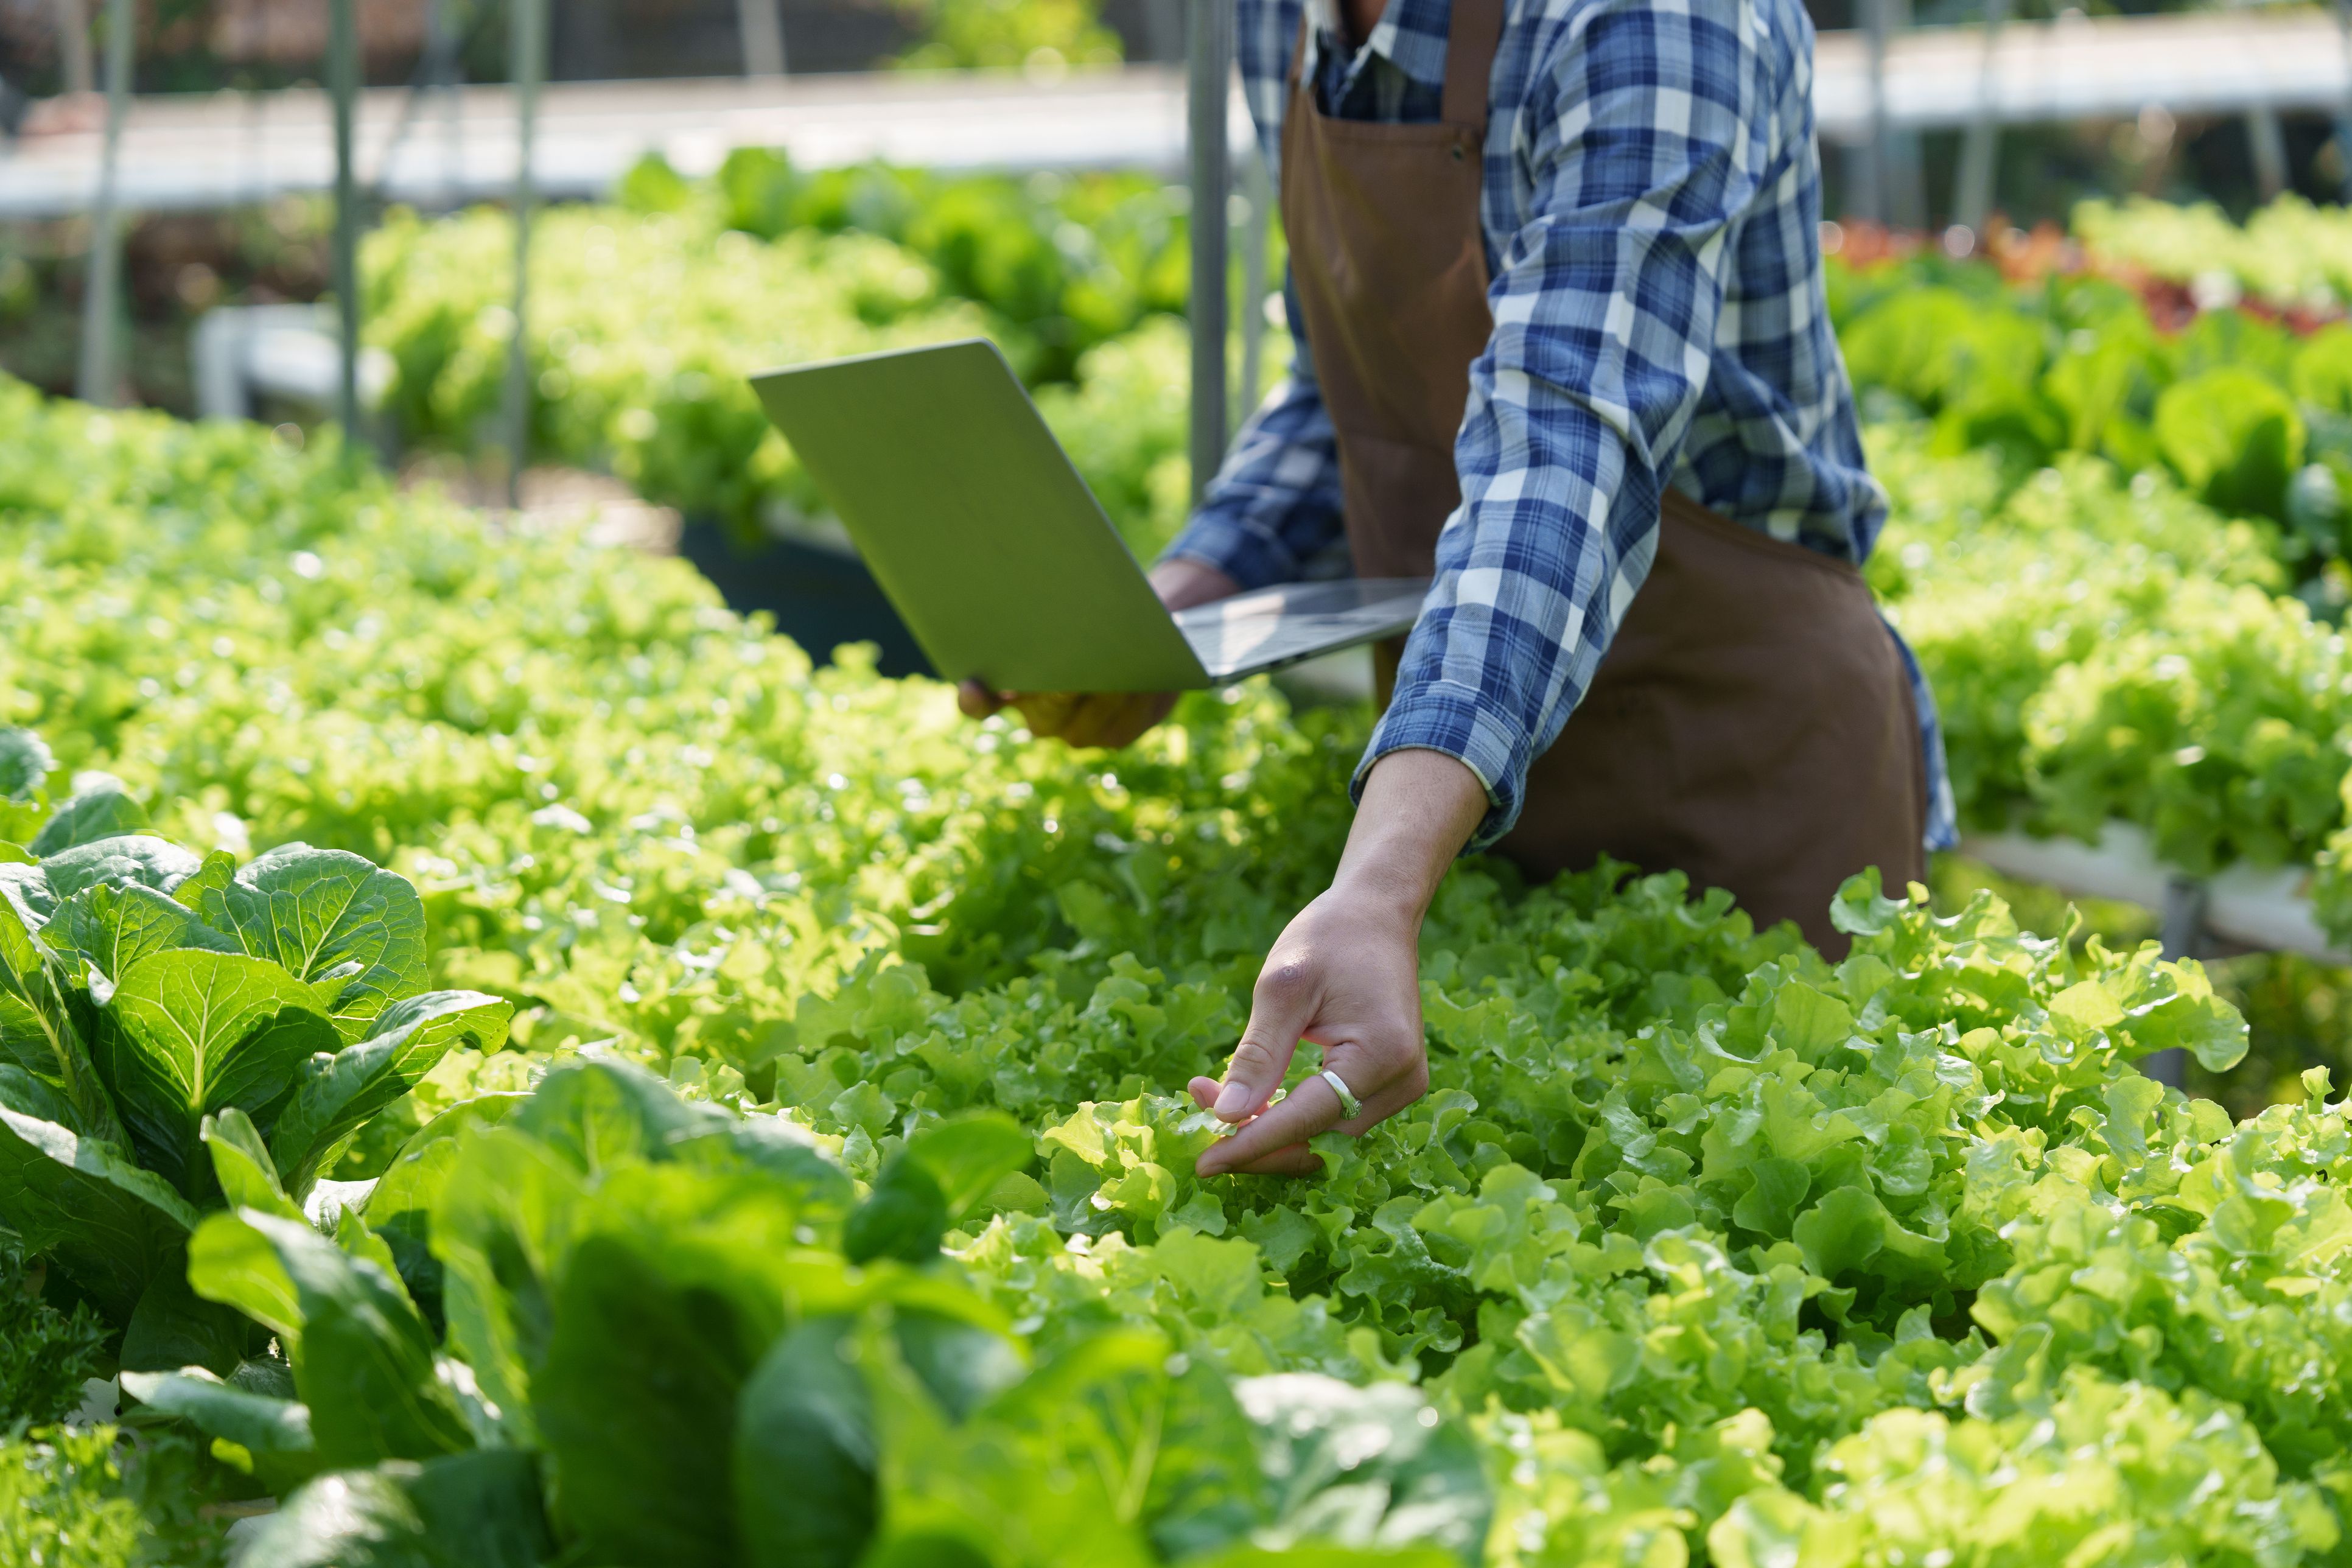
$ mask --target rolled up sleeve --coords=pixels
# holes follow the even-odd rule
[[[1472,365],[1467,412],[1455,446],[1463,500],[1438,540],[1435,581],[1402,659],[1395,694],[1357,770],[1355,792],[1381,756],[1423,747],[1457,756],[1486,784],[1491,806],[1468,847],[1490,846],[1518,818],[1528,766],[1553,741],[1585,692],[1655,553],[1659,506],[1708,377],[1724,292],[1727,242],[1769,162],[1771,88],[1746,13],[1732,0],[1698,0],[1680,10],[1641,0],[1601,0],[1562,35],[1530,95],[1513,165],[1528,184],[1528,220],[1513,237],[1489,293],[1496,325],[1486,351]]]

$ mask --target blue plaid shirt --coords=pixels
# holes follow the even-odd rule
[[[1811,110],[1812,31],[1800,0],[1513,0],[1493,72],[1481,199],[1495,333],[1474,365],[1456,453],[1463,500],[1436,544],[1436,578],[1404,654],[1395,694],[1354,777],[1392,750],[1429,747],[1460,758],[1486,784],[1492,806],[1470,847],[1488,846],[1517,818],[1528,765],[1549,745],[1583,694],[1655,554],[1660,490],[1665,483],[1746,524],[1859,565],[1884,527],[1887,497],[1866,469],[1849,385],[1825,307],[1818,247],[1819,163]],[[1292,373],[1245,423],[1199,510],[1168,552],[1204,562],[1249,588],[1297,578],[1342,538],[1335,437],[1303,340]],[[1438,120],[1451,0],[1394,0],[1360,50],[1343,49],[1332,0],[1315,0],[1314,38],[1305,73],[1328,114],[1368,121]],[[1276,170],[1289,56],[1299,36],[1301,0],[1239,0],[1239,60],[1263,151]],[[1930,783],[1929,847],[1957,839],[1933,696],[1906,647]]]

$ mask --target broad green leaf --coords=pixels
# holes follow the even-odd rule
[[[229,1307],[200,1298],[189,1286],[184,1263],[175,1256],[174,1266],[156,1271],[125,1327],[120,1357],[122,1367],[133,1371],[164,1371],[193,1364],[221,1371],[232,1370],[257,1348],[254,1326]]]
[[[2283,516],[2288,479],[2302,463],[2308,433],[2291,396],[2265,376],[2237,367],[2223,367],[2184,379],[2165,389],[2157,402],[2154,430],[2164,458],[2191,491],[2224,512]]]
[[[233,1385],[207,1368],[191,1366],[173,1372],[125,1373],[121,1383],[126,1393],[163,1413],[186,1418],[207,1435],[226,1438],[257,1453],[299,1453],[311,1448],[310,1411],[299,1402],[259,1394]]]
[[[863,1373],[842,1352],[850,1346],[852,1323],[832,1317],[801,1325],[771,1346],[742,1391],[737,1408],[732,1463],[743,1562],[752,1568],[856,1568],[875,1530],[878,1513],[877,1458],[871,1399]]]
[[[949,1223],[948,1202],[929,1168],[902,1151],[883,1168],[866,1199],[850,1214],[844,1234],[844,1250],[851,1261],[860,1263],[886,1258],[919,1264],[936,1255]]]
[[[964,1215],[1006,1175],[1025,1168],[1034,1157],[1033,1139],[1007,1116],[994,1112],[971,1113],[922,1129],[907,1140],[906,1156],[922,1165],[940,1187],[950,1223]]]
[[[350,963],[359,965],[341,988],[331,1014],[347,1039],[359,1039],[369,1023],[390,1004],[421,991],[426,976],[425,922],[421,899],[408,881],[351,853],[290,845],[271,851],[240,869],[227,887],[203,892],[198,908],[208,924],[235,935],[247,952],[277,963],[299,981],[312,983]]]
[[[738,1317],[723,1296],[667,1277],[641,1249],[609,1235],[584,1239],[570,1257],[554,1308],[545,1366],[532,1380],[532,1400],[542,1440],[552,1463],[557,1507],[593,1560],[626,1568],[731,1568],[742,1558],[731,1477],[737,1400],[765,1344],[758,1325]]]
[[[96,841],[134,834],[148,826],[148,815],[118,780],[109,779],[77,793],[56,809],[29,847],[36,854],[49,857]]]
[[[1116,1331],[1083,1339],[961,1423],[943,1412],[900,1358],[890,1336],[871,1324],[860,1346],[859,1363],[874,1381],[876,1421],[883,1457],[883,1525],[874,1561],[961,1561],[951,1542],[989,1560],[1074,1567],[1141,1568],[1154,1559],[1142,1531],[1166,1439],[1186,1447],[1184,1432],[1171,1432],[1168,1342],[1159,1334]],[[1223,1435],[1228,1451],[1248,1456],[1249,1427],[1237,1423]],[[916,1541],[943,1545],[917,1553]]]
[[[239,1307],[278,1332],[288,1345],[298,1391],[310,1409],[320,1461],[329,1466],[367,1464],[388,1458],[421,1458],[469,1447],[473,1439],[457,1404],[437,1376],[433,1337],[387,1267],[341,1248],[299,1220],[284,1219],[250,1208],[206,1219],[191,1248],[189,1279],[199,1293]]]
[[[11,1064],[61,1089],[72,1113],[62,1120],[77,1130],[121,1147],[130,1144],[111,1097],[100,1080],[89,1048],[92,1017],[87,997],[73,989],[61,961],[38,936],[43,925],[19,896],[37,882],[46,894],[47,881],[33,868],[32,879],[14,884],[0,875],[0,1063]]]
[[[216,850],[205,857],[198,869],[184,879],[172,891],[173,899],[193,912],[200,910],[205,898],[225,889],[234,881],[237,868],[236,858],[224,850]]]
[[[254,1115],[278,1104],[293,1090],[300,1068],[314,1054],[336,1047],[335,1027],[314,1009],[310,994],[274,963],[244,955],[178,950],[148,955],[131,965],[121,978],[98,1033],[98,1065],[144,1163],[187,1190],[193,1185],[197,1131],[204,1114],[232,1106]]]
[[[34,1251],[47,1251],[115,1324],[126,1322],[153,1279],[179,1268],[183,1246],[197,1220],[196,1210],[160,1177],[131,1163],[115,1146],[75,1132],[51,1118],[62,1109],[54,1093],[13,1066],[0,1066],[0,1217]]]
[[[531,1421],[530,1374],[545,1353],[545,1337],[552,1314],[553,1271],[584,1213],[583,1175],[563,1155],[509,1125],[459,1131],[452,1169],[434,1178],[430,1224],[431,1250],[443,1269],[447,1339],[451,1351],[473,1369],[484,1391],[528,1436]]]
[[[902,1304],[891,1315],[891,1328],[901,1361],[952,1419],[962,1420],[982,1405],[1020,1381],[1026,1370],[1022,1355],[1001,1330],[970,1319]]]
[[[63,901],[40,935],[52,950],[91,966],[110,980],[121,976],[131,963],[151,953],[180,948],[234,953],[242,951],[232,939],[208,927],[171,896],[141,885],[114,886],[100,884],[84,889]]]
[[[29,801],[57,766],[53,754],[38,734],[24,728],[0,728],[0,798],[15,804]]]
[[[729,1171],[754,1166],[792,1184],[795,1204],[813,1223],[837,1219],[845,1215],[856,1201],[854,1183],[842,1167],[812,1144],[805,1131],[775,1115],[755,1114],[712,1122],[706,1131],[671,1136],[665,1148],[679,1161]]]
[[[267,1517],[236,1560],[243,1568],[536,1568],[554,1559],[554,1545],[547,1531],[533,1456],[517,1450],[488,1450],[436,1457],[420,1464],[398,1462],[320,1475],[288,1498],[283,1507]]]
[[[215,1213],[198,1226],[188,1245],[187,1276],[192,1288],[205,1299],[233,1307],[273,1332],[290,1355],[298,1345],[306,1321],[303,1297],[278,1248],[267,1234],[233,1213]]]
[[[551,1068],[514,1122],[516,1128],[567,1156],[583,1173],[593,1173],[614,1159],[666,1159],[674,1146],[694,1137],[731,1128],[735,1121],[716,1107],[686,1103],[663,1081],[635,1064],[605,1057],[567,1061]]]
[[[369,1194],[361,1210],[370,1227],[383,1237],[413,1297],[431,1320],[441,1320],[442,1265],[430,1247],[432,1210],[460,1156],[463,1129],[492,1126],[510,1116],[529,1097],[519,1094],[494,1094],[459,1103],[433,1119],[409,1139]]]
[[[537,1568],[556,1555],[547,1525],[537,1457],[524,1450],[490,1448],[427,1459],[405,1482],[438,1568]]]
[[[264,1520],[236,1558],[240,1568],[450,1568],[449,1561],[432,1552],[423,1520],[402,1482],[405,1478],[387,1468],[341,1471],[321,1475],[307,1483]]]
[[[232,1107],[204,1119],[199,1135],[209,1150],[215,1178],[226,1201],[231,1208],[251,1207],[286,1218],[301,1219],[303,1211],[286,1194],[261,1135],[245,1113]]]
[[[450,991],[411,996],[393,1004],[372,1019],[363,1040],[342,1049],[324,1069],[307,1078],[273,1128],[269,1147],[292,1192],[303,1193],[342,1139],[415,1087],[448,1050],[463,1042],[488,1055],[504,1046],[512,1004],[478,992]]]
[[[86,841],[58,853],[45,855],[42,872],[54,899],[61,901],[91,886],[145,887],[171,894],[201,866],[196,856],[160,837],[140,834]]]

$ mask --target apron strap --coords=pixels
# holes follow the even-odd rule
[[[1298,33],[1292,50],[1286,73],[1286,88],[1293,93],[1300,87],[1303,75],[1303,64],[1309,44],[1311,33],[1311,4],[1302,4]]]
[[[1453,0],[1448,33],[1441,117],[1445,123],[1475,128],[1483,135],[1488,118],[1491,73],[1506,16],[1506,0]]]

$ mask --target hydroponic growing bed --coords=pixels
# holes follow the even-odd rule
[[[0,390],[0,1217],[10,1236],[0,1369],[15,1434],[0,1453],[0,1563],[2326,1563],[2345,1552],[2347,1118],[2325,1073],[2246,1122],[2141,1076],[2138,1058],[2178,1047],[2221,1070],[2245,1053],[2246,1026],[2194,963],[2026,934],[1991,897],[1943,914],[1859,879],[1838,904],[1855,951],[1837,964],[1672,880],[1591,874],[1535,889],[1483,863],[1451,878],[1423,947],[1433,1092],[1297,1183],[1192,1175],[1213,1130],[1177,1089],[1231,1046],[1265,942],[1329,870],[1364,716],[1291,712],[1263,685],[1198,696],[1130,752],[1074,755],[996,720],[974,731],[942,687],[829,667],[721,609],[690,571],[495,522],[255,428],[97,413]],[[1906,417],[1873,437],[1898,511],[1875,576],[1945,690],[1965,805],[2054,826],[2139,821],[2172,864],[2298,855],[2337,830],[2334,635],[2290,589],[2326,579],[2279,518],[2226,519],[2174,471],[2053,452],[2022,468]]]

